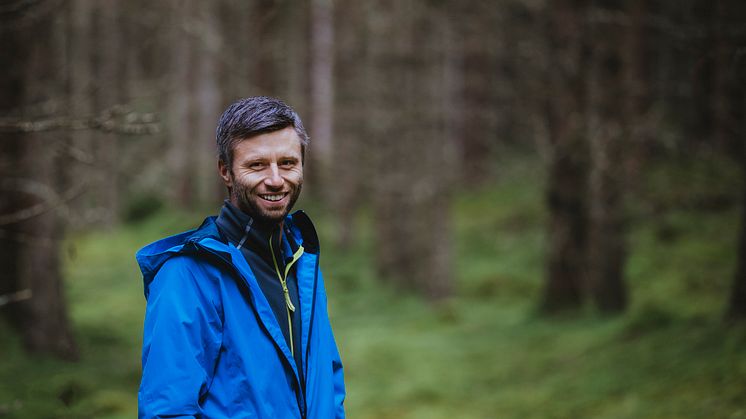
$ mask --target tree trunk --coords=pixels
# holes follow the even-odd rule
[[[502,84],[496,81],[501,75],[501,64],[505,65],[505,57],[499,57],[502,52],[501,36],[494,29],[500,26],[499,17],[495,17],[490,5],[477,1],[466,1],[456,4],[459,21],[459,39],[460,47],[455,53],[459,54],[458,64],[460,80],[453,80],[460,93],[458,99],[458,106],[454,106],[448,111],[453,112],[457,129],[460,155],[459,164],[460,181],[466,184],[476,186],[482,185],[490,180],[493,163],[493,151],[497,142],[505,139],[499,137],[499,121],[501,114],[498,109],[501,99],[498,94]]]
[[[66,144],[60,140],[60,132],[4,132],[0,141],[4,158],[0,167],[3,176],[0,185],[3,220],[0,230],[0,252],[3,263],[3,271],[0,275],[0,294],[15,293],[16,298],[21,294],[26,298],[0,306],[0,311],[21,334],[26,348],[31,352],[52,354],[72,360],[78,355],[69,327],[59,257],[59,247],[63,232],[59,211],[64,204],[58,191],[68,165],[62,163],[60,152]],[[31,120],[53,116],[66,116],[69,106],[65,98],[65,73],[64,69],[65,39],[61,20],[65,15],[54,2],[38,2],[24,17],[12,22],[0,31],[4,47],[0,53],[8,67],[3,81],[2,116]]]
[[[278,95],[280,76],[277,68],[275,54],[282,50],[278,48],[279,36],[274,32],[278,30],[281,16],[279,2],[272,0],[259,0],[252,2],[250,35],[256,47],[252,53],[254,81],[254,88],[250,95]]]
[[[0,77],[0,113],[4,117],[22,117],[22,108],[24,100],[24,75],[30,61],[30,49],[26,46],[29,36],[28,29],[22,30],[14,28],[0,30],[0,42],[3,46],[0,50],[0,61],[7,64],[4,77]],[[22,202],[25,198],[9,180],[14,178],[20,169],[19,163],[25,151],[25,135],[21,133],[2,131],[0,137],[0,214],[4,217],[14,214],[28,206],[28,203]],[[9,299],[23,289],[20,275],[19,256],[23,235],[18,222],[2,222],[0,227],[0,296]],[[0,312],[19,332],[23,331],[21,304],[11,302],[0,306]],[[15,19],[10,21],[1,21],[5,25],[15,22]]]
[[[94,110],[98,114],[112,110],[116,106],[123,105],[125,94],[124,71],[126,62],[121,51],[123,44],[121,35],[120,6],[119,2],[93,2],[94,15],[93,41],[95,46],[93,58],[94,89],[93,93]],[[97,209],[99,213],[98,220],[106,227],[113,227],[119,220],[119,192],[120,188],[118,136],[115,132],[100,132],[94,145],[97,175],[93,188]]]
[[[728,40],[724,39],[723,28],[726,22],[743,22],[746,17],[746,9],[741,2],[717,0],[717,16],[716,27],[720,28],[717,33],[715,52],[720,56],[716,59],[717,71],[717,88],[714,94],[721,97],[715,99],[718,122],[715,133],[715,139],[726,144],[732,155],[739,157],[742,174],[741,227],[736,259],[737,265],[725,314],[726,321],[746,322],[746,143],[742,135],[746,130],[746,85],[743,81],[744,67],[743,61],[736,63],[734,58],[727,67],[728,57],[736,57],[737,51],[735,46],[743,37]]]
[[[196,169],[197,171],[196,154],[202,149],[197,142],[201,139],[195,134],[198,129],[198,118],[195,104],[197,86],[196,77],[199,66],[199,60],[196,56],[195,39],[198,35],[193,32],[197,17],[195,0],[179,1],[175,0],[170,3],[172,14],[170,70],[169,75],[168,105],[166,121],[170,145],[168,157],[174,181],[172,188],[175,194],[172,198],[178,207],[191,208],[196,202],[197,194]]]
[[[586,39],[584,24],[585,2],[564,0],[551,3],[549,7],[548,43],[549,47],[549,91],[547,107],[548,117],[547,126],[552,148],[550,158],[546,197],[549,212],[548,249],[546,280],[541,306],[543,311],[552,312],[578,308],[582,303],[585,268],[585,254],[588,218],[587,201],[588,169],[588,145],[585,137],[585,77],[584,70],[587,62]]]
[[[370,182],[364,181],[369,170],[373,147],[367,141],[370,137],[367,133],[368,120],[367,109],[367,90],[373,87],[369,82],[369,77],[372,72],[372,58],[367,47],[370,35],[366,29],[366,8],[348,1],[335,3],[334,16],[337,36],[335,40],[336,60],[334,81],[335,103],[334,134],[341,140],[334,142],[334,161],[340,163],[334,165],[333,183],[328,185],[334,185],[334,196],[330,204],[334,211],[335,225],[335,245],[341,249],[346,249],[353,243],[355,232],[355,216],[363,198],[369,195]],[[356,164],[345,164],[341,162],[356,162]],[[370,151],[365,153],[370,146]]]
[[[746,151],[742,153],[743,159],[742,169],[743,177],[743,193],[740,237],[737,252],[737,268],[733,279],[730,296],[726,313],[726,319],[730,321],[746,321]]]
[[[625,82],[625,64],[622,50],[625,32],[617,30],[616,26],[594,22],[590,35],[592,42],[591,86],[589,90],[590,104],[588,114],[589,123],[588,136],[590,143],[590,179],[589,200],[590,218],[587,248],[588,252],[587,282],[596,305],[602,312],[611,313],[623,311],[627,303],[627,294],[624,282],[624,270],[626,255],[624,192],[625,187],[623,170],[628,144],[629,125],[634,124],[626,114],[628,106],[619,107],[619,103],[628,100]]]
[[[252,12],[253,5],[248,2],[221,2],[216,3],[218,18],[221,22],[219,35],[222,40],[221,56],[230,58],[220,58],[217,64],[218,70],[222,76],[218,80],[220,91],[220,100],[219,113],[223,111],[228,105],[238,99],[253,94],[256,90],[253,86],[254,75],[253,56],[244,52],[248,49],[254,50],[258,49],[258,40],[250,34],[255,25],[251,22],[255,17]],[[219,202],[226,198],[226,189],[220,177],[215,175],[214,180],[215,195],[213,199]],[[217,166],[213,157],[213,166],[208,173],[217,174]],[[213,150],[215,150],[215,135],[211,136]],[[213,122],[213,129],[217,123],[218,115]],[[214,151],[210,154],[214,155]]]
[[[373,201],[376,238],[375,260],[380,275],[401,287],[411,289],[435,300],[447,296],[451,289],[451,252],[449,196],[451,188],[446,180],[448,171],[447,156],[449,139],[445,137],[443,88],[445,56],[442,42],[432,42],[432,38],[442,33],[435,29],[448,23],[432,10],[423,10],[423,4],[418,0],[387,2],[369,13],[370,49],[372,64],[370,103],[370,141],[375,144]]]
[[[198,34],[198,46],[194,64],[196,68],[195,93],[191,95],[190,115],[195,122],[195,131],[191,134],[195,143],[191,151],[194,156],[192,160],[196,163],[191,169],[197,177],[195,188],[197,192],[196,197],[196,202],[213,208],[222,205],[222,193],[225,189],[219,181],[216,170],[216,159],[215,128],[224,104],[223,92],[220,85],[220,81],[225,67],[220,65],[224,40],[219,29],[220,23],[217,19],[218,11],[216,2],[199,2],[197,6],[199,22],[203,22],[204,33]]]
[[[70,2],[69,13],[69,54],[68,65],[70,69],[69,91],[70,97],[70,112],[74,115],[80,117],[87,117],[94,114],[94,110],[92,97],[94,90],[93,64],[92,59],[94,39],[92,32],[93,5],[91,0],[75,0]],[[85,183],[87,190],[94,186],[93,179],[98,179],[93,150],[94,146],[94,131],[81,130],[75,132],[71,137],[71,144],[67,154],[71,157],[74,164],[70,165],[70,178],[76,182]],[[81,196],[70,202],[71,211],[68,225],[74,228],[88,225],[97,220],[94,209],[97,203],[90,193]]]
[[[334,58],[334,34],[333,7],[332,0],[311,0],[311,54],[310,83],[311,93],[310,122],[309,127],[314,146],[313,158],[316,163],[316,170],[321,185],[328,185],[331,180],[329,170],[333,158],[334,94],[333,76]],[[335,188],[324,188],[332,191]],[[333,197],[326,196],[328,201]]]

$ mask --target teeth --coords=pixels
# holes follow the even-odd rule
[[[280,195],[261,195],[262,198],[271,201],[277,201],[281,200],[284,196],[283,194],[278,194]]]

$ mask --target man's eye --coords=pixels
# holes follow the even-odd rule
[[[254,169],[262,169],[264,166],[264,164],[260,162],[253,162],[249,164],[249,168]]]
[[[296,163],[292,160],[284,160],[280,162],[280,165],[284,167],[291,167]]]

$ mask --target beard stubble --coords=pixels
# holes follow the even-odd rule
[[[299,196],[302,189],[302,182],[296,185],[293,185],[289,193],[289,198],[288,203],[282,211],[265,211],[256,201],[261,199],[242,183],[236,180],[232,173],[231,175],[233,186],[230,193],[230,200],[243,212],[259,221],[270,223],[278,223],[282,222],[294,206]]]

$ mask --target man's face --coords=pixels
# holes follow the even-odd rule
[[[258,135],[241,141],[235,145],[233,152],[233,162],[231,170],[219,161],[220,175],[230,190],[230,202],[249,215],[260,220],[280,223],[292,208],[301,191],[303,180],[303,170],[300,139],[292,126],[281,130]]]

